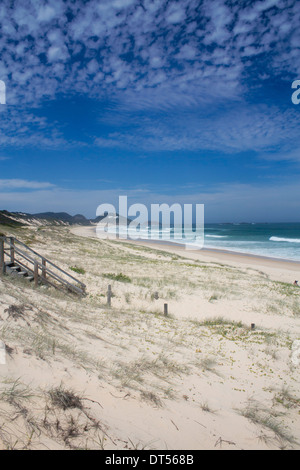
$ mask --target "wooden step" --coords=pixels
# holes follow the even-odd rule
[[[86,288],[85,284],[81,282],[68,272],[65,271],[58,266],[35,251],[21,241],[14,237],[10,237],[0,236],[0,275],[7,273],[15,277],[23,277],[30,282],[35,281],[36,285],[41,284],[46,284],[56,288],[64,288],[68,291],[84,296],[86,295]]]
[[[14,263],[10,262],[5,262],[5,266],[10,268],[10,267],[14,266]]]

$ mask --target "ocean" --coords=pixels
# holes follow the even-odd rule
[[[204,247],[220,249],[274,258],[290,260],[296,261],[300,261],[300,223],[260,223],[252,224],[242,223],[240,224],[211,224],[205,225],[205,238]]]
[[[220,223],[218,224],[205,224],[204,233],[204,244],[203,248],[224,250],[273,258],[296,261],[300,261],[300,223],[242,223],[238,224],[230,223]],[[192,235],[194,228],[186,231],[184,238],[180,240],[182,231],[175,228],[166,229],[157,227],[152,228],[149,226],[143,228],[140,233],[140,238],[156,241],[175,242],[183,245],[187,240],[190,245],[198,246],[201,237]],[[128,233],[129,237],[131,231],[129,227]],[[175,236],[180,232],[180,236]]]
[[[98,237],[102,233],[107,232],[114,233],[118,232],[123,238],[147,240],[150,241],[159,241],[184,245],[188,245],[194,249],[217,249],[272,258],[288,260],[300,262],[300,223],[230,223],[204,224],[204,245],[202,233],[195,233],[195,227],[184,227],[184,232],[181,227],[163,227],[159,224],[136,226],[130,223],[128,226],[120,224],[119,226],[114,224],[108,227],[104,224],[103,228],[97,229]]]

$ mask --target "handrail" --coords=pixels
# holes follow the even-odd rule
[[[28,261],[32,263],[37,263],[39,267],[47,273],[51,274],[59,280],[66,282],[68,282],[61,278],[51,270],[38,261],[35,260],[27,254],[22,250],[15,248],[15,253],[17,253],[24,257]],[[61,269],[47,259],[43,257],[41,257],[41,258],[64,274],[66,275],[78,283],[83,287],[87,287],[86,286],[71,275]]]
[[[14,241],[26,248],[26,249],[30,251],[37,256],[46,261],[46,262],[54,267],[64,274],[71,278],[76,282],[80,284],[84,287],[87,287],[83,283],[74,277],[70,274],[60,268],[52,262],[35,251],[33,250],[28,246],[19,240],[15,238],[14,237]],[[11,242],[7,240],[7,237],[5,237],[6,239],[6,244],[7,242],[10,247],[14,246]]]
[[[55,287],[57,287],[46,278],[47,275],[77,293],[81,294],[85,293],[86,286],[70,274],[63,270],[46,258],[42,256],[14,237],[9,237],[1,236],[0,240],[0,262],[1,271],[5,272],[5,264],[4,260],[5,254],[9,256],[10,254],[11,262],[18,263],[33,274],[36,285],[39,277],[45,282]],[[79,286],[74,285],[47,267],[46,264],[50,264],[54,268],[64,275],[76,282]],[[15,242],[16,242],[41,259],[41,261],[38,261],[18,247],[16,247]],[[20,256],[28,262],[34,265],[34,269],[33,270],[22,263],[22,261],[15,259],[16,254]],[[5,248],[5,242],[10,248],[10,253]],[[38,273],[39,267],[42,272],[40,276]]]
[[[17,249],[19,248],[15,248],[15,253],[19,254],[28,261],[34,264],[38,265],[39,268],[47,274],[48,274],[56,280],[68,286],[72,289],[75,289],[76,291],[81,290],[81,289],[73,285],[64,279],[59,276],[41,263],[37,261],[36,261],[28,255],[27,255],[21,250]],[[76,280],[73,276],[69,276],[73,279],[77,281],[80,285],[85,286],[81,282]],[[47,281],[45,277],[42,275],[41,277]],[[68,273],[63,272],[65,271],[59,270],[61,271],[68,275]],[[19,263],[18,259],[15,261]]]
[[[34,276],[34,270],[33,270],[27,266],[21,261],[19,260],[20,259],[16,260],[17,264],[22,266],[29,272]],[[49,281],[49,279],[45,278],[42,274],[40,277],[42,278],[44,282],[45,282],[51,286],[57,288],[61,290],[61,288],[55,284]],[[80,292],[78,293],[81,293],[80,289],[78,288],[72,285],[70,285],[70,289],[71,287],[74,291],[75,288],[77,293],[78,291],[78,289],[79,289]]]

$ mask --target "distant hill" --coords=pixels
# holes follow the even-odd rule
[[[0,211],[0,224],[10,226],[22,226],[23,224],[14,218],[10,217],[11,212],[10,214],[9,212],[4,210],[5,211]]]
[[[30,225],[42,226],[53,225],[57,226],[66,225],[64,226],[73,225],[81,225],[85,226],[94,225],[101,221],[105,217],[101,216],[93,219],[88,219],[84,216],[80,214],[77,214],[73,216],[65,212],[56,213],[54,212],[48,212],[32,214],[17,212],[10,212],[3,209],[0,213],[0,225],[14,226],[14,227]],[[132,220],[117,216],[109,215],[109,219],[115,219],[117,224],[128,224]]]
[[[44,225],[90,225],[93,223],[84,217],[85,216],[79,214],[72,216],[67,213],[60,213],[48,212],[35,214],[31,214],[19,212],[9,212],[3,209],[0,213],[0,224],[3,224],[11,226],[16,226],[35,225],[39,226]]]
[[[90,221],[84,216],[80,214],[74,215],[76,216],[71,216],[70,214],[63,212],[59,213],[49,212],[44,212],[46,213],[41,213],[33,214],[32,217],[42,220],[54,221],[64,223],[71,225],[77,224],[84,225],[90,225]]]

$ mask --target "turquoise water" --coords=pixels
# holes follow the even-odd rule
[[[188,229],[185,228],[185,232],[182,236],[182,228],[164,228],[157,226],[152,227],[147,225],[140,228],[139,235],[139,239],[154,241],[174,242],[192,246],[196,249],[203,247],[237,252],[273,258],[300,261],[300,223],[268,223],[264,224],[260,223],[252,224],[240,223],[242,224],[205,224],[204,231],[204,246],[202,236],[194,232],[192,228]],[[124,229],[130,239],[134,232],[131,228],[125,226],[119,229],[120,234]]]
[[[290,260],[300,261],[300,223],[276,223],[258,224],[209,224],[205,225],[205,240],[204,247],[209,248],[227,249],[228,250],[257,255]]]
[[[211,248],[231,251],[262,256],[296,261],[300,261],[300,223],[287,223],[247,224],[242,223],[240,224],[205,224],[204,233],[204,248]],[[180,243],[187,241],[189,245],[201,246],[201,237],[197,236],[193,236],[192,230],[187,230],[183,238],[181,238],[182,231],[173,228],[169,229],[152,229],[148,226],[148,234],[150,239],[169,241]]]

